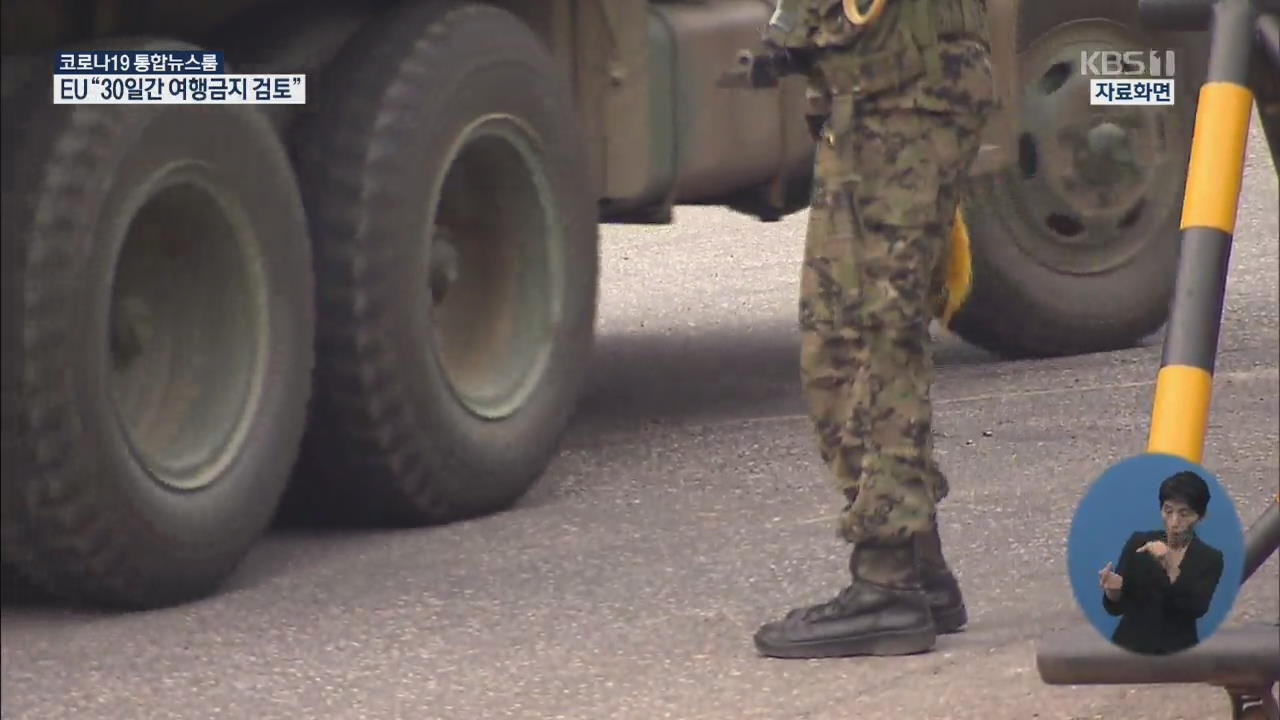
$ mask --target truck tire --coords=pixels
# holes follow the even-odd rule
[[[1072,355],[1129,348],[1160,329],[1167,319],[1178,255],[1177,233],[1198,89],[1204,66],[1192,37],[1158,36],[1138,30],[1134,4],[1083,0],[1071,3],[1022,3],[1017,68],[1022,94],[1006,112],[1015,112],[1020,132],[1014,163],[998,172],[975,177],[962,209],[971,235],[974,281],[971,296],[952,321],[952,329],[967,341],[1006,358]],[[1178,52],[1173,107],[1090,107],[1088,77],[1081,74],[1081,49],[1171,48]]]
[[[205,596],[225,582],[266,527],[289,479],[304,429],[314,345],[313,285],[306,217],[286,149],[255,107],[228,105],[54,105],[48,71],[3,107],[3,406],[4,427],[3,556],[39,585],[66,598],[134,610],[166,606]],[[129,49],[189,49],[183,42],[133,41]]]
[[[588,366],[594,327],[598,264],[597,213],[573,103],[555,61],[536,35],[510,13],[483,4],[404,3],[361,29],[335,60],[294,140],[316,245],[320,317],[316,406],[290,514],[318,509],[330,519],[414,525],[445,522],[496,511],[520,498],[549,464],[570,418]]]

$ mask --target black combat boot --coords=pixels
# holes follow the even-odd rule
[[[756,647],[763,655],[791,658],[810,658],[867,655],[904,655],[929,651],[935,646],[937,634],[923,587],[915,542],[894,546],[861,543],[855,546],[849,563],[853,581],[831,601],[806,608],[792,610],[783,619],[763,625],[754,636]]]
[[[929,533],[920,533],[915,536],[916,548],[920,563],[922,581],[938,633],[945,634],[957,632],[967,624],[967,613],[959,585],[957,580],[947,565],[942,552],[940,537],[936,526]]]

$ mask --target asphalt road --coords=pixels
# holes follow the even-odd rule
[[[756,657],[749,638],[757,625],[792,606],[826,598],[845,582],[845,549],[834,540],[831,516],[839,507],[818,462],[797,392],[794,312],[803,215],[767,226],[713,209],[685,209],[673,227],[607,229],[600,349],[589,392],[561,457],[525,501],[508,513],[447,527],[399,532],[276,531],[260,545],[223,595],[187,607],[130,616],[99,615],[13,596],[3,604],[3,718],[42,720],[347,718],[822,719],[1227,718],[1222,692],[1206,687],[1049,687],[1040,682],[1034,666],[1035,641],[1054,630],[1083,623],[1066,578],[1064,547],[1074,505],[1092,479],[1113,461],[1142,451],[1160,339],[1126,352],[1037,362],[1000,362],[950,337],[938,340],[938,448],[954,487],[942,510],[943,534],[966,591],[972,623],[966,633],[942,638],[935,653],[907,658],[780,662]],[[1277,180],[1258,135],[1250,150],[1205,463],[1219,474],[1246,520],[1257,515],[1276,491],[1278,474]],[[1273,558],[1242,593],[1228,624],[1277,617],[1277,561]]]

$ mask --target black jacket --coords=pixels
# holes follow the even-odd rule
[[[1108,613],[1122,618],[1112,637],[1114,643],[1131,651],[1149,654],[1167,654],[1190,648],[1199,642],[1195,621],[1207,612],[1223,571],[1223,553],[1193,536],[1181,563],[1177,581],[1171,583],[1167,574],[1156,559],[1146,552],[1138,552],[1138,548],[1150,541],[1165,541],[1165,531],[1140,531],[1132,534],[1122,550],[1115,572],[1123,578],[1121,598],[1113,602],[1103,594],[1103,607]]]

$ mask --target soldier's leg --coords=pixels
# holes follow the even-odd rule
[[[968,171],[978,151],[981,128],[993,110],[994,99],[991,92],[989,62],[986,51],[970,43],[946,44],[941,59],[951,82],[947,103],[954,110],[950,116],[937,118],[940,131],[934,135],[939,147],[939,169],[938,218],[955,218],[957,207],[963,204]],[[936,625],[941,633],[957,631],[967,623],[967,614],[959,584],[945,560],[936,515],[933,530],[916,535],[917,548],[921,563],[922,577]],[[949,257],[946,253],[952,249],[949,235],[935,269],[933,281],[934,311],[935,317],[947,303],[946,283]]]
[[[888,472],[887,476],[894,485],[911,488],[911,479],[922,479],[928,487],[928,498],[933,506],[946,495],[947,481],[935,458],[931,431],[924,433],[923,428],[932,425],[932,411],[929,400],[934,371],[928,348],[914,339],[921,333],[927,334],[928,323],[946,301],[944,274],[951,249],[951,230],[949,222],[941,226],[942,238],[918,238],[910,242],[920,243],[928,255],[932,244],[940,241],[930,281],[930,292],[926,295],[930,315],[923,320],[925,329],[910,329],[911,322],[903,324],[907,342],[885,341],[900,348],[912,347],[898,367],[907,371],[903,377],[915,383],[901,392],[903,396],[920,398],[921,404],[912,417],[905,418],[899,429],[886,428],[891,438],[908,439],[910,464],[925,468],[919,472],[910,467]],[[941,634],[959,632],[968,622],[967,612],[959,583],[945,559],[935,510],[925,510],[930,520],[926,529],[918,525],[912,533],[923,586],[937,631]],[[948,175],[948,169],[944,165],[940,170],[940,185],[938,193],[938,218],[954,217],[958,186]],[[860,535],[858,515],[867,505],[846,508],[842,524],[847,538],[855,539]],[[907,438],[907,429],[914,425],[921,428],[917,437]],[[869,409],[878,406],[876,399],[867,399]],[[891,479],[895,476],[908,478],[906,483]],[[886,358],[893,363],[891,354]]]
[[[877,417],[902,397],[914,403],[916,371],[885,373],[887,363],[918,362],[919,355],[890,345],[903,342],[904,333],[888,329],[902,325],[901,288],[910,285],[911,305],[925,306],[931,263],[919,232],[881,221],[868,224],[863,208],[869,187],[884,185],[904,156],[920,155],[919,141],[894,128],[912,117],[907,113],[854,113],[850,97],[836,97],[826,136],[819,142],[815,185],[801,284],[801,363],[804,394],[818,435],[820,448],[848,505],[841,519],[848,538],[851,518],[863,522],[868,515],[857,508],[892,491],[886,482],[901,481],[905,473],[895,471],[887,480],[882,468],[897,451],[900,463],[913,464],[900,438],[886,439],[884,427],[893,419]],[[910,527],[893,540],[873,536],[855,545],[850,567],[854,582],[830,602],[792,611],[782,621],[765,625],[756,635],[756,646],[765,654],[788,657],[913,653],[932,648],[936,633],[921,584]],[[924,187],[913,203],[933,205],[937,194]],[[916,493],[887,509],[897,517],[915,500]],[[929,218],[933,211],[898,209],[914,217]],[[924,511],[924,523],[930,520],[931,506]],[[915,476],[902,482],[925,484]],[[935,500],[929,490],[924,491],[928,504]],[[923,334],[914,345],[923,347]],[[868,478],[881,485],[868,487]]]
[[[967,624],[967,612],[959,583],[945,559],[936,513],[933,526],[928,532],[920,532],[915,536],[917,553],[920,561],[922,582],[928,596],[930,608],[939,633],[956,633]],[[946,275],[950,252],[954,251],[949,231],[933,275],[931,298],[935,318],[947,302]],[[944,166],[943,182],[939,192],[939,217],[954,217],[956,208],[962,195],[963,177],[955,178],[948,177]],[[958,155],[972,158],[977,152],[977,143],[975,139],[963,141],[966,147],[960,149]],[[933,454],[931,446],[928,451],[931,458]]]
[[[864,381],[857,350],[858,340],[839,333],[833,319],[843,301],[849,279],[837,276],[851,272],[853,242],[851,213],[841,190],[828,191],[829,182],[819,174],[815,181],[815,196],[810,210],[800,293],[800,327],[801,331],[800,370],[802,390],[815,431],[819,452],[838,488],[850,503],[855,496],[862,463],[861,438],[850,432],[848,420],[853,411],[854,386]]]
[[[850,220],[837,219],[842,210],[837,195],[832,202],[829,196],[832,184],[827,177],[838,178],[841,172],[824,147],[820,147],[815,160],[812,195],[806,235],[800,294],[800,323],[802,335],[800,374],[816,435],[819,455],[841,489],[854,487],[861,462],[854,442],[842,441],[842,429],[849,410],[842,405],[843,393],[826,391],[818,388],[835,388],[854,380],[851,368],[841,367],[839,348],[822,342],[818,338],[831,334],[820,329],[830,327],[834,304],[838,304],[839,284],[824,268],[848,261],[848,251],[841,247],[849,243],[848,231],[840,229],[839,225],[849,226]],[[822,142],[824,130],[830,117],[832,98],[827,89],[812,79],[806,89],[806,120],[815,141]]]
[[[859,129],[865,146],[884,148],[882,153],[861,153],[867,172],[854,197],[863,229],[858,258],[864,285],[857,300],[845,306],[843,324],[863,339],[861,365],[866,381],[853,386],[849,432],[861,438],[861,465],[856,496],[841,516],[840,533],[855,546],[852,570],[855,579],[904,590],[923,585],[917,538],[930,537],[935,529],[935,506],[947,493],[947,479],[933,459],[931,389],[933,370],[927,327],[932,316],[929,292],[934,269],[945,249],[946,227],[935,214],[939,175],[929,142],[930,128],[925,120],[914,114],[892,113],[885,117],[869,116]],[[877,168],[875,160],[882,158],[886,165]]]
[[[811,213],[802,286],[802,361],[804,389],[823,450],[839,488],[850,502],[841,516],[841,534],[855,545],[850,569],[855,581],[833,601],[791,612],[782,622],[765,625],[757,635],[757,646],[767,654],[792,657],[913,652],[931,647],[935,630],[921,586],[920,554],[941,556],[937,541],[934,505],[947,494],[947,481],[932,457],[930,390],[934,368],[928,351],[929,291],[934,268],[944,249],[955,203],[954,187],[971,146],[966,129],[947,116],[898,112],[857,114],[847,131],[848,146],[841,147],[838,123],[834,147],[819,148],[819,182]],[[963,606],[947,623],[963,623]]]
[[[932,447],[932,410],[929,399],[934,370],[925,341],[932,304],[917,305],[913,286],[903,285],[900,292],[878,296],[884,307],[867,309],[871,316],[899,319],[897,323],[887,322],[882,342],[891,350],[873,355],[871,375],[894,373],[898,387],[861,401],[881,424],[873,430],[874,442],[863,442],[862,498],[846,510],[842,525],[847,539],[855,542],[872,537],[892,537],[903,532],[913,533],[923,581],[938,632],[957,632],[968,620],[959,586],[944,557],[934,507],[947,493],[947,479],[937,466]],[[953,114],[923,114],[917,134],[919,144],[931,153],[920,173],[937,173],[936,206],[931,220],[919,225],[902,216],[913,207],[911,197],[919,189],[906,174],[900,187],[878,188],[879,207],[895,204],[882,219],[873,200],[863,214],[873,227],[885,219],[909,222],[886,232],[901,234],[894,242],[869,246],[868,252],[885,251],[884,258],[869,261],[899,271],[933,261],[930,289],[936,292],[939,266],[946,262],[950,239],[950,225],[965,183],[967,171],[978,149],[978,136],[986,111],[981,108],[969,113],[960,108]],[[923,278],[922,273],[905,273],[904,278]]]

